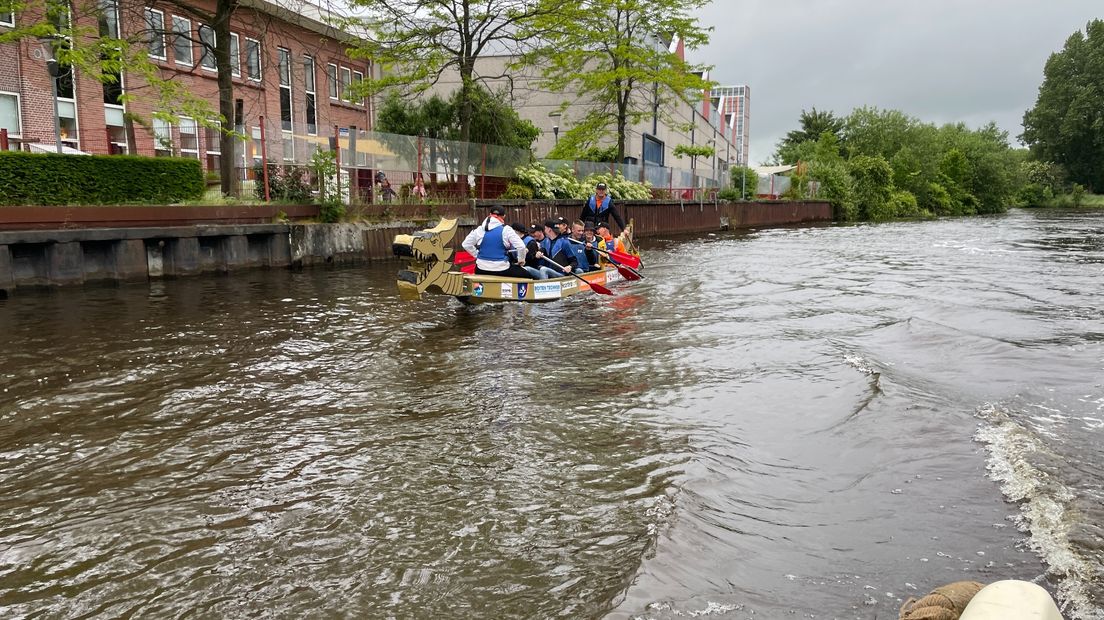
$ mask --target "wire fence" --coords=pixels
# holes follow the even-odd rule
[[[318,151],[333,151],[340,173],[334,181],[340,186],[342,199],[353,202],[453,202],[470,198],[491,199],[501,197],[516,176],[516,168],[536,162],[530,150],[483,144],[361,130],[347,127],[305,125],[262,118],[243,132],[247,138],[239,143],[240,153],[235,154],[240,192],[261,194],[257,187],[264,188],[264,161],[277,167],[278,173],[302,177],[317,191],[323,180],[313,178],[311,162]],[[627,179],[650,184],[656,197],[696,200],[715,195],[717,190],[726,186],[727,169],[683,169],[653,165],[627,164],[539,159],[548,170],[559,170],[567,165],[579,179],[595,174],[619,174]]]

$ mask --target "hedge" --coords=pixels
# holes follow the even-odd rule
[[[197,159],[91,155],[37,154],[18,152],[0,152],[0,204],[9,205],[131,204],[136,203],[169,204],[202,196],[205,185],[200,163]]]

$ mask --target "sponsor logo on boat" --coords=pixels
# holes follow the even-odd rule
[[[512,298],[513,294],[513,285],[510,283],[501,283],[501,298],[506,299]]]
[[[473,290],[473,294],[476,296],[482,296],[484,291],[484,285],[481,283],[475,283]]]
[[[528,288],[528,283],[519,283],[517,286],[517,291],[518,299],[525,299]]]
[[[559,283],[553,282],[549,283],[533,282],[534,299],[553,299],[561,297],[561,288]]]
[[[561,285],[563,291],[571,290],[577,288],[577,280],[573,279],[571,280],[562,282]]]
[[[606,282],[611,283],[620,281],[623,279],[620,273],[616,270],[606,271]]]

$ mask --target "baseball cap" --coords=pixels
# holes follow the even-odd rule
[[[499,206],[494,206],[490,208],[490,214],[494,215],[503,216],[505,215],[505,211],[503,207]]]
[[[510,225],[514,230],[520,234],[524,234],[527,233],[527,228],[522,224],[514,222]]]
[[[594,225],[595,229],[604,228],[609,229],[609,227],[608,223],[604,222],[598,222]]]
[[[589,221],[584,224],[584,230],[595,230],[595,225],[591,222]]]
[[[544,226],[537,223],[532,223],[528,228],[529,232],[539,232],[537,231],[543,232]]]
[[[595,185],[596,189],[607,189],[607,184],[604,182],[600,182]]]
[[[567,219],[562,216],[557,216],[559,217],[554,218],[553,222],[558,225],[561,224],[568,225],[569,223]]]
[[[543,226],[547,228],[554,228],[556,224],[555,220],[550,219],[544,221]]]

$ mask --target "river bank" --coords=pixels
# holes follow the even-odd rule
[[[539,222],[557,215],[574,216],[579,207],[579,201],[476,201],[453,205],[367,205],[351,210],[357,222],[329,224],[272,220],[317,217],[317,207],[241,206],[195,207],[0,207],[0,295],[22,288],[78,285],[88,282],[134,281],[261,268],[297,268],[320,264],[353,263],[390,258],[393,236],[424,228],[443,216],[461,219],[461,236],[479,222],[490,205],[505,206],[510,221]],[[825,202],[794,202],[698,203],[655,201],[627,201],[619,203],[626,218],[633,220],[638,239],[663,234],[710,232],[733,228],[765,227],[831,221],[831,207]]]

